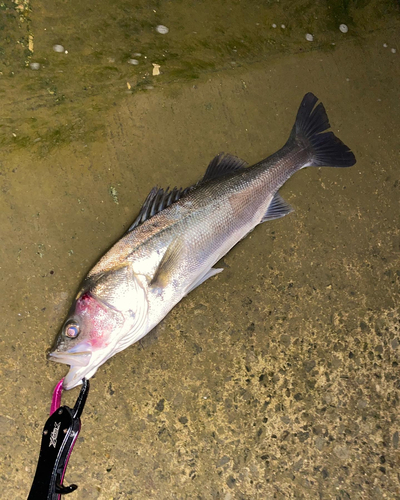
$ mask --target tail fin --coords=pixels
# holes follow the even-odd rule
[[[315,107],[318,99],[313,93],[307,93],[304,97],[299,108],[294,126],[290,138],[303,145],[309,150],[312,155],[309,166],[321,166],[348,167],[354,165],[356,162],[355,156],[347,146],[331,132],[326,132],[330,125],[324,106],[321,102]]]

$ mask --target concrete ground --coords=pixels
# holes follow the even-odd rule
[[[335,133],[354,150],[358,163],[351,169],[307,169],[293,176],[281,191],[296,212],[260,226],[223,259],[224,272],[187,296],[153,332],[103,365],[93,379],[82,421],[82,430],[67,471],[66,483],[75,482],[80,486],[70,499],[366,499],[400,499],[399,282],[400,278],[399,159],[400,16],[396,2],[381,1],[314,3],[301,0],[276,3],[195,1],[191,2],[68,2],[39,0],[1,3],[1,19],[0,196],[2,331],[0,338],[0,497],[18,500],[26,498],[35,472],[41,436],[54,385],[66,372],[66,367],[46,361],[46,353],[57,333],[83,276],[131,223],[152,186],[187,186],[197,181],[214,155],[224,150],[253,163],[276,151],[286,141],[302,96],[311,90],[324,102]],[[64,394],[63,402],[73,406],[78,390]],[[154,31],[159,23],[170,28],[166,35]],[[62,45],[68,53],[53,51],[54,44]],[[339,23],[347,23],[348,33],[339,32]],[[153,64],[159,65],[161,74],[153,76]]]

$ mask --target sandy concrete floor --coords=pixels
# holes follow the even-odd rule
[[[77,5],[31,3],[24,20],[11,2],[2,10],[11,37],[3,52],[2,137],[0,220],[2,234],[0,287],[3,325],[0,341],[0,497],[26,499],[35,469],[41,435],[53,387],[67,370],[45,359],[82,278],[101,255],[130,226],[151,186],[190,185],[201,177],[210,159],[221,150],[235,154],[252,163],[276,151],[287,140],[301,96],[312,90],[325,104],[335,133],[354,150],[358,161],[352,169],[308,169],[295,175],[281,191],[296,212],[259,227],[223,259],[224,272],[194,291],[149,335],[102,366],[94,378],[84,414],[82,432],[68,468],[66,482],[80,485],[70,499],[349,499],[400,499],[399,402],[400,315],[398,310],[400,270],[399,175],[399,17],[388,9],[375,24],[366,17],[350,24],[348,39],[319,24],[321,44],[310,47],[284,8],[247,2],[218,5],[221,26],[224,10],[231,8],[237,32],[242,17],[249,34],[252,23],[272,32],[263,35],[270,45],[249,39],[242,55],[219,53],[213,45],[198,47],[194,64],[179,66],[179,58],[166,58],[160,79],[151,76],[151,63],[157,61],[149,32],[157,23],[169,26],[175,51],[189,62],[190,58],[174,29],[181,29],[186,44],[196,16],[180,3],[154,6],[156,20],[141,2],[142,26],[131,33],[136,39],[116,62],[112,53],[129,42],[122,31],[131,29],[94,5],[84,18]],[[85,32],[83,23],[103,19],[97,34],[106,50],[96,57],[94,34],[88,47],[79,45]],[[142,29],[149,57],[146,68],[129,66],[123,58],[138,52]],[[212,12],[202,13],[198,30],[203,40],[211,40]],[[283,19],[290,31],[285,42],[271,31],[270,23]],[[55,42],[76,47],[62,63],[51,47]],[[30,34],[37,48],[30,52],[16,43],[20,38],[28,44]],[[65,394],[64,402],[72,405],[78,390]],[[364,14],[373,15],[374,2],[366,3]],[[116,72],[104,69],[104,58],[110,67],[115,63]],[[38,71],[28,66],[37,60],[42,65]],[[330,35],[337,45],[327,49]]]

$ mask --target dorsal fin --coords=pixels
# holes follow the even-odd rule
[[[181,198],[192,188],[190,187],[185,189],[174,187],[170,192],[169,187],[165,190],[162,188],[154,187],[148,195],[140,211],[138,216],[126,232],[129,232],[145,221],[149,219]]]
[[[234,172],[247,166],[248,164],[244,161],[237,157],[232,155],[223,153],[219,153],[210,163],[201,182],[207,181],[213,179],[220,177],[226,174]]]
[[[169,187],[165,190],[157,187],[152,188],[145,201],[140,211],[138,216],[127,231],[128,233],[144,222],[183,197],[195,186],[192,186],[185,189],[174,187],[170,192]],[[202,182],[217,178],[229,173],[236,171],[247,166],[247,163],[233,155],[220,153],[212,160],[208,166],[205,174],[201,181],[197,185]]]

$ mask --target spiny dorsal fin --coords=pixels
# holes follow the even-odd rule
[[[161,188],[155,187],[150,191],[143,205],[138,216],[126,232],[129,232],[138,226],[175,202],[187,194],[191,187],[185,189],[174,187],[170,192],[169,187],[165,190]]]
[[[207,181],[213,179],[220,177],[226,174],[234,172],[238,170],[247,166],[248,164],[244,161],[237,157],[232,155],[223,153],[219,153],[210,163],[207,168],[206,172],[201,182]]]

